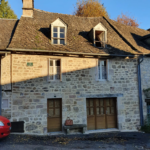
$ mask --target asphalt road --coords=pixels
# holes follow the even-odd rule
[[[0,140],[0,150],[75,150],[79,149],[96,150],[100,149],[101,150],[150,150],[150,134],[135,132],[128,133],[123,132],[119,132],[117,133],[107,133],[91,134],[85,135],[81,134],[73,135],[53,136],[34,136],[24,135],[12,134],[8,137]]]

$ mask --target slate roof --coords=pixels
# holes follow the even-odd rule
[[[51,51],[74,52],[80,53],[111,54],[119,54],[117,55],[133,54],[150,53],[150,47],[149,47],[141,41],[141,38],[149,33],[149,31],[144,30],[134,27],[126,26],[116,22],[112,20],[101,17],[80,17],[69,15],[54,13],[47,12],[34,9],[34,18],[21,17],[17,27],[15,33],[9,46],[9,48],[23,49],[46,50]],[[50,24],[59,18],[64,21],[68,25],[67,32],[67,45],[52,45],[50,39]],[[89,40],[88,34],[91,29],[96,26],[100,21],[107,29],[107,41],[108,49],[100,49],[93,46],[93,42]]]
[[[0,50],[5,50],[9,44],[11,38],[13,34],[13,31],[17,22],[17,20],[9,19],[0,19]]]

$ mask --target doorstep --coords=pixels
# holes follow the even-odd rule
[[[107,132],[120,132],[120,130],[116,128],[113,128],[109,129],[105,129],[91,130],[85,131],[85,134],[100,133]]]

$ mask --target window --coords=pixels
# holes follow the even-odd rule
[[[101,47],[105,48],[105,31],[95,31],[95,46],[97,47]]]
[[[150,118],[150,102],[147,102],[147,113]]]
[[[91,40],[92,42],[93,40],[93,45],[96,47],[101,48],[105,48],[107,45],[106,46],[107,42],[107,29],[102,23],[98,23],[95,27],[93,27],[92,31],[91,29],[88,35]]]
[[[49,79],[47,80],[52,81],[61,80],[61,63],[60,59],[49,59]]]
[[[64,46],[65,42],[65,28],[63,27],[53,27],[53,44],[63,44]]]
[[[51,44],[58,45],[65,45],[67,42],[67,37],[66,39],[67,35],[67,25],[64,21],[59,18],[57,19],[53,22],[52,22],[50,26],[51,30],[50,29],[51,33]]]
[[[108,59],[106,60],[99,60],[98,63],[98,80],[108,80],[109,78],[109,60]]]

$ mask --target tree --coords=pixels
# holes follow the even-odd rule
[[[137,27],[139,27],[139,25],[136,19],[133,18],[135,17],[130,17],[122,13],[120,17],[120,15],[117,17],[116,21],[125,25]]]
[[[84,17],[101,17],[99,16],[109,17],[107,12],[103,4],[100,3],[99,0],[78,0],[76,4],[76,9],[74,13],[74,15]]]
[[[8,1],[2,0],[0,0],[0,18],[4,18],[13,19],[17,19],[17,16],[14,12],[10,7],[8,3]]]

